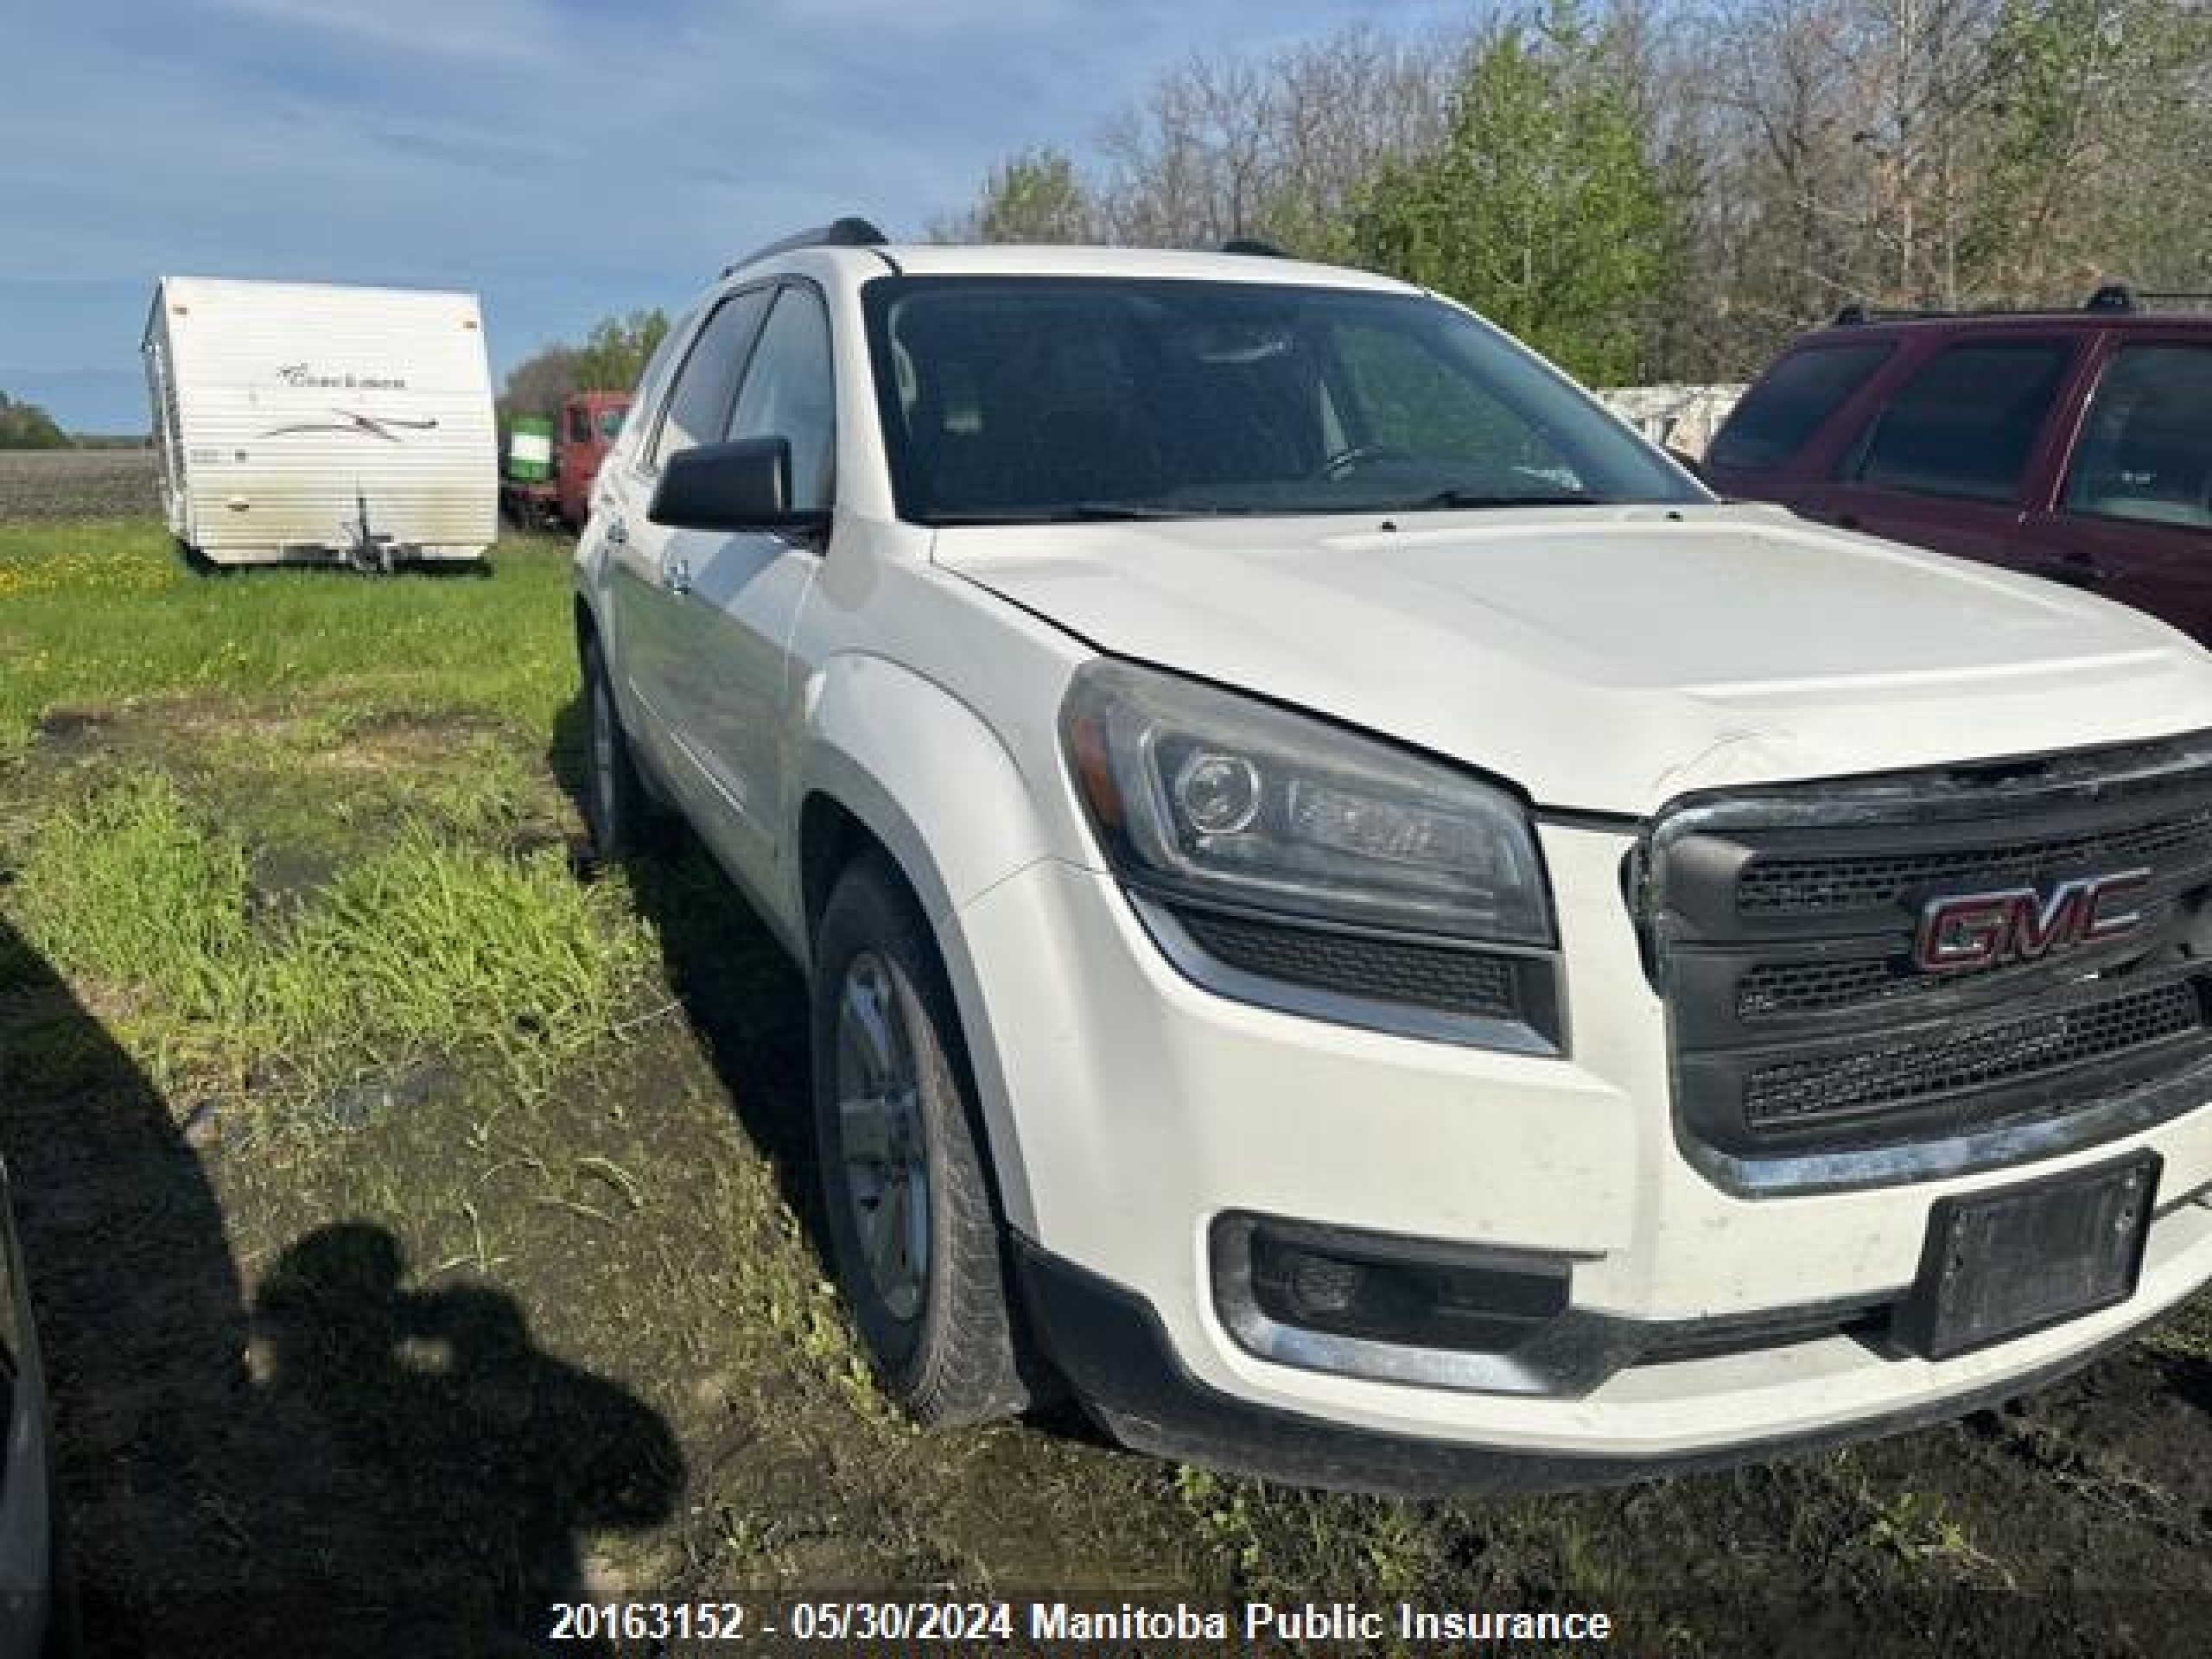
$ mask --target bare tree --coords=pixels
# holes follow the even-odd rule
[[[1898,306],[2075,301],[2103,279],[2179,288],[2212,283],[2212,0],[1554,0],[1605,39],[1656,170],[1681,204],[1668,293],[1639,323],[1644,361],[1682,378],[1729,378],[1757,369],[1785,337],[1856,300]],[[1531,0],[1488,0],[1461,22],[1415,32],[1363,24],[1270,54],[1194,59],[1169,71],[1102,135],[1090,163],[1038,151],[1001,165],[961,228],[990,236],[1046,230],[1152,245],[1205,246],[1255,233],[1317,257],[1351,257],[1354,225],[1382,177],[1437,153],[1452,130],[1454,91],[1472,54],[1529,14]]]

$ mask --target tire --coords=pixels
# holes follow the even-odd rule
[[[587,722],[584,809],[594,854],[601,863],[619,863],[649,849],[656,826],[657,808],[639,776],[620,721],[601,649],[596,638],[587,638],[582,648],[583,690]]]
[[[934,1425],[975,1423],[1016,1414],[1029,1402],[1008,1282],[1001,1225],[987,1176],[965,1053],[948,982],[925,919],[903,881],[883,858],[870,855],[852,864],[836,881],[817,930],[810,996],[816,1148],[834,1268],[863,1340],[889,1392],[919,1422]]]

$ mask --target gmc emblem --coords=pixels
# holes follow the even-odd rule
[[[2141,912],[2118,902],[2149,882],[2150,870],[2135,869],[2113,874],[2075,878],[2059,883],[2046,896],[2030,887],[1933,899],[1923,907],[1914,947],[1914,962],[1923,971],[1941,974],[2039,959],[2072,947],[2120,937],[2140,925]]]

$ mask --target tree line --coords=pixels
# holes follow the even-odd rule
[[[967,210],[931,227],[940,238],[1211,247],[1236,236],[1261,236],[1294,253],[1386,270],[1462,299],[1593,383],[1735,380],[1758,369],[1785,338],[1855,302],[1888,308],[2078,303],[2107,280],[2153,289],[2212,288],[2212,0],[1548,0],[1491,7],[1455,24],[1409,32],[1363,24],[1274,52],[1194,58],[1161,75],[1084,154],[1048,143],[1012,153],[991,168]]]
[[[36,404],[13,400],[5,392],[0,392],[0,449],[48,449],[70,447],[70,439],[44,410]]]
[[[552,415],[566,396],[574,391],[632,389],[670,325],[662,310],[653,307],[603,319],[593,326],[582,345],[550,344],[515,366],[506,376],[497,408],[499,423],[505,427],[518,415]]]

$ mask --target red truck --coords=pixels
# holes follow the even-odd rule
[[[571,393],[563,398],[550,425],[549,455],[541,422],[517,421],[500,485],[500,510],[512,522],[526,528],[543,528],[562,524],[579,530],[589,516],[591,488],[600,466],[619,435],[632,400],[627,391],[591,391]],[[535,435],[542,454],[525,457],[523,441]]]

